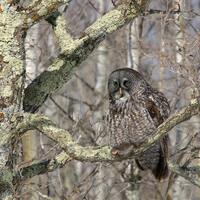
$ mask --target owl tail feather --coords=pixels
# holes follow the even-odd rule
[[[164,154],[162,150],[160,154],[159,162],[156,168],[152,170],[152,172],[156,179],[160,181],[163,179],[167,178],[167,177],[169,173],[168,165],[167,160],[167,159]]]

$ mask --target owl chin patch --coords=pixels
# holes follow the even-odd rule
[[[115,93],[114,98],[116,103],[118,104],[119,103],[123,103],[129,100],[130,99],[130,95],[127,91],[122,89],[123,90],[120,89],[119,91]]]
[[[124,96],[120,98],[115,100],[116,103],[119,104],[123,103],[127,101],[128,101],[128,97],[126,96]]]

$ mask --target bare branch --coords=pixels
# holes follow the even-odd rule
[[[169,162],[168,162],[170,170],[178,175],[182,176],[183,177],[187,180],[194,184],[195,185],[199,187],[200,187],[200,181],[199,179],[200,171],[199,167],[195,168],[197,169],[193,174],[190,168],[186,167],[180,167],[179,165]],[[193,168],[194,170],[194,167]]]

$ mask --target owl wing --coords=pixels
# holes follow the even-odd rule
[[[146,106],[147,104],[147,109],[156,126],[156,127],[160,125],[162,123],[167,119],[170,113],[170,106],[167,99],[164,95],[164,94],[156,90],[155,90],[148,96]],[[162,138],[161,143],[161,148],[162,148],[165,155],[168,155],[168,147],[169,139],[168,135],[166,135]]]
[[[167,119],[170,113],[170,107],[168,102],[166,98],[163,93],[159,92],[156,90],[155,90],[148,96],[146,104],[147,105],[147,109],[157,128],[163,121]],[[168,166],[167,162],[168,154],[168,147],[169,139],[168,135],[165,135],[160,141],[160,155],[159,162],[157,166],[153,171],[153,173],[157,179],[161,179],[167,177],[168,173]]]
[[[146,101],[146,105],[150,115],[154,121],[155,125],[158,126],[162,123],[163,123],[163,121],[167,119],[170,113],[170,107],[166,97],[165,97],[163,93],[159,92],[156,90],[155,90],[149,95],[148,96]]]

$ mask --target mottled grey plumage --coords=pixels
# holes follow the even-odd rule
[[[127,149],[130,147],[138,146],[148,138],[164,120],[168,117],[170,110],[168,102],[164,95],[150,86],[138,72],[129,68],[123,68],[115,70],[111,73],[108,82],[109,103],[108,126],[108,131],[110,135],[110,146],[111,144],[113,154],[117,154],[121,155],[121,151],[125,154]],[[167,157],[168,145],[167,143],[168,137],[166,136],[152,146],[148,149],[137,158],[136,161],[140,169],[146,170],[150,169],[158,180],[165,178],[168,174]]]

